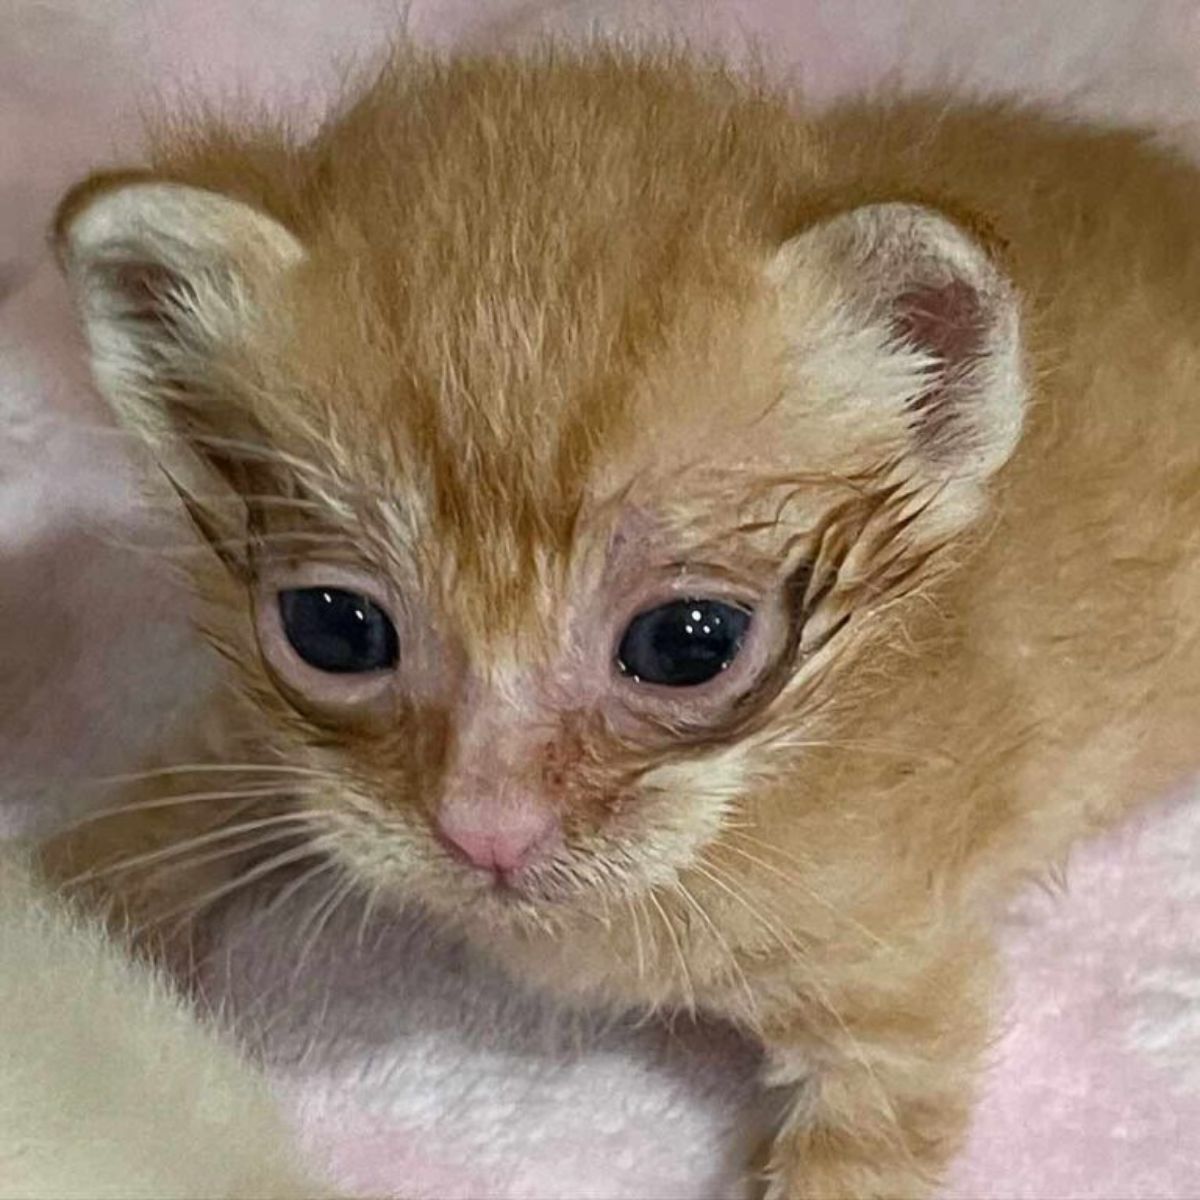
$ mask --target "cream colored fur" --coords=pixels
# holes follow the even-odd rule
[[[5,1200],[164,1200],[168,1198],[311,1197],[322,1191],[294,1166],[287,1139],[263,1080],[212,1029],[197,1021],[162,979],[130,962],[97,924],[74,915],[40,888],[17,850],[0,848],[0,1196]]]

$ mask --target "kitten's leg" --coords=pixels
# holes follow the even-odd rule
[[[796,1088],[795,1097],[771,1149],[767,1171],[767,1200],[903,1200],[929,1196],[963,1139],[972,1104],[975,1079],[989,1038],[991,954],[975,945],[914,976],[907,970],[900,981],[883,976],[851,989],[841,988],[827,998],[825,1015],[791,1031],[785,1026],[769,1042],[772,1084]]]

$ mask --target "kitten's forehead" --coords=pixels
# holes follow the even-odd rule
[[[720,76],[681,86],[660,72],[532,73],[517,86],[491,75],[507,68],[458,64],[445,76],[420,77],[420,102],[387,93],[343,115],[313,150],[312,177],[321,183],[292,219],[309,254],[287,301],[295,316],[286,390],[309,397],[325,451],[339,457],[343,473],[410,506],[421,551],[443,574],[448,603],[473,605],[500,627],[551,602],[584,538],[603,543],[620,521],[621,497],[653,510],[717,488],[722,464],[743,468],[771,432],[754,421],[772,403],[775,347],[762,346],[763,265],[780,237],[779,178],[803,174],[812,153],[797,125],[766,106],[738,107]]]
[[[394,494],[431,573],[436,570],[448,604],[474,609],[473,625],[488,620],[494,636],[557,604],[582,552],[601,562],[609,540],[638,526],[637,513],[666,517],[662,509],[689,501],[728,509],[728,479],[718,478],[730,456],[744,468],[746,451],[734,449],[734,436],[771,398],[745,359],[752,342],[741,263],[724,285],[661,277],[652,283],[615,271],[601,286],[590,276],[569,289],[560,282],[555,306],[536,295],[516,263],[465,290],[447,291],[432,283],[425,317],[389,302],[385,286],[360,290],[355,306],[330,302],[330,289],[314,285],[295,351],[303,388],[321,392],[326,447],[342,457],[341,472],[384,494]],[[630,317],[660,286],[672,292],[671,300],[657,300],[658,322]]]
[[[620,604],[641,575],[695,558],[718,570],[759,571],[776,548],[769,538],[744,536],[741,527],[768,526],[783,497],[768,484],[775,477],[794,483],[798,467],[779,428],[782,338],[763,279],[760,253],[746,245],[731,253],[722,273],[681,263],[648,279],[600,256],[572,290],[559,280],[556,307],[537,295],[519,261],[505,261],[486,279],[449,291],[431,278],[427,310],[397,303],[388,281],[417,275],[401,250],[371,288],[363,286],[366,264],[313,262],[310,295],[298,305],[308,322],[296,340],[297,368],[324,398],[325,446],[343,458],[342,473],[391,500],[391,521],[376,522],[379,539],[399,538],[420,563],[421,590],[457,634],[473,641],[472,656],[522,661],[560,653],[568,619],[595,596]],[[356,305],[345,303],[346,287],[328,288],[328,270],[340,270],[359,284]],[[610,555],[619,546],[626,579],[617,588]],[[805,457],[815,463],[820,447],[807,435]],[[594,273],[611,268],[601,287]]]

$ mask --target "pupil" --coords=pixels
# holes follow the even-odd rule
[[[675,687],[696,686],[713,678],[727,667],[739,652],[751,620],[750,612],[713,600],[681,600],[653,609],[634,618],[623,637],[618,652],[618,663],[623,672],[641,681]]]
[[[291,646],[304,661],[318,670],[333,673],[359,673],[392,668],[398,660],[398,638],[390,618],[376,605],[365,597],[342,589],[314,587],[280,591],[278,601],[283,628]]]

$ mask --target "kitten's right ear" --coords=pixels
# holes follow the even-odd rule
[[[209,191],[130,172],[92,177],[72,189],[60,204],[53,227],[53,242],[77,307],[89,347],[94,380],[121,421],[140,436],[186,499],[242,484],[215,448],[220,441],[259,438],[251,414],[238,407],[236,380],[231,378],[254,331],[270,315],[271,297],[282,277],[305,257],[301,243],[282,224],[244,202]]]
[[[163,405],[176,391],[207,382],[207,370],[222,352],[238,344],[255,322],[272,280],[300,261],[304,252],[296,238],[278,222],[241,201],[197,188],[128,173],[90,178],[70,191],[60,205],[54,223],[54,245],[77,304],[90,349],[97,383],[121,417],[133,426],[153,431],[164,422]]]

